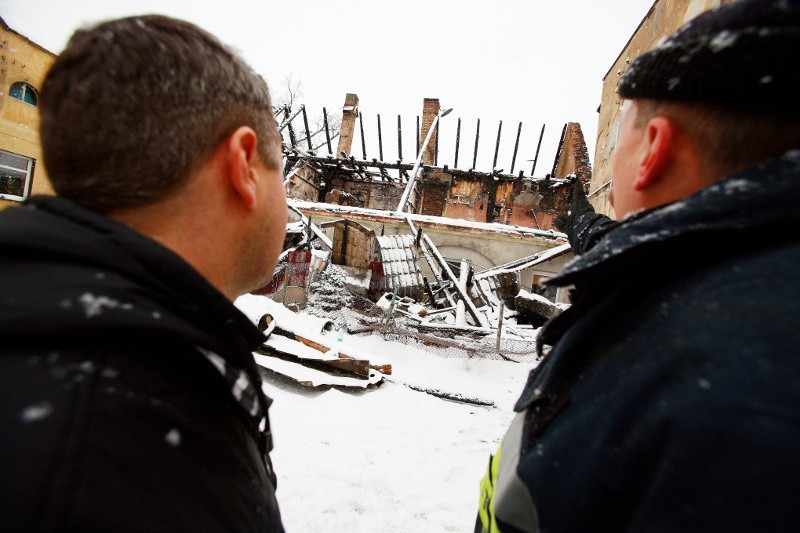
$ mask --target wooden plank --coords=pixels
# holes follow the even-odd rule
[[[392,374],[392,368],[390,364],[373,364],[367,359],[363,357],[356,357],[345,352],[353,349],[353,347],[348,347],[346,343],[334,342],[328,342],[328,339],[321,335],[305,334],[300,334],[293,328],[288,329],[276,325],[272,336],[279,335],[283,335],[307,347],[315,350],[320,354],[332,354],[338,359],[354,361],[358,363],[353,364],[354,368],[360,368],[363,366],[361,362],[365,362],[367,367],[379,371],[384,374]],[[324,358],[327,362],[335,358],[328,356]],[[368,372],[361,370],[365,374]]]
[[[307,367],[301,364],[254,352],[253,355],[257,364],[267,370],[281,375],[307,387],[340,387],[365,389],[380,384],[383,380],[383,375],[375,371],[368,379],[364,379],[331,375],[321,371]]]
[[[340,360],[337,355],[311,347],[297,340],[277,334],[273,333],[263,345],[267,346],[279,352],[292,355],[302,359],[308,359],[318,361],[327,361]]]
[[[320,352],[329,353],[336,353],[338,357],[337,360],[326,359],[325,363],[338,368],[349,371],[361,376],[368,377],[370,373],[370,366],[368,360],[356,359],[345,354],[334,348],[329,348],[323,345],[295,334],[297,341]],[[387,365],[390,371],[385,373],[391,374],[391,365]]]
[[[545,262],[568,253],[572,251],[570,243],[566,243],[549,249],[538,252],[530,256],[524,257],[502,265],[485,270],[475,275],[475,279],[481,279],[504,272],[517,272]]]

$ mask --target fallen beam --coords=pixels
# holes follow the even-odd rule
[[[457,292],[476,324],[483,328],[489,328],[491,327],[485,315],[478,312],[471,299],[466,292],[461,286],[458,279],[454,274],[445,260],[427,234],[423,234],[420,242],[425,244],[423,248],[427,247],[427,252],[431,254],[437,261],[441,270],[446,274],[450,281],[452,281]],[[406,216],[404,218],[409,227],[411,228],[412,234],[416,234],[417,230],[410,217]]]
[[[297,161],[301,159],[319,164],[323,167],[351,170],[365,171],[369,168],[384,169],[393,169],[407,172],[414,169],[414,164],[398,162],[394,163],[374,160],[370,161],[356,159],[352,156],[346,160],[336,158],[330,155],[322,156],[313,155],[294,147],[290,152],[285,154],[287,161],[287,169]],[[502,170],[489,172],[475,170],[474,168],[465,170],[435,165],[424,165],[423,170],[437,172],[446,172],[453,176],[465,176],[477,179],[496,178],[500,181],[516,181],[520,177],[511,172],[507,173]],[[556,179],[552,177],[544,178],[536,178],[532,176],[528,180],[534,183],[545,182],[555,185],[567,185],[570,181],[563,179]]]
[[[325,363],[330,365],[356,374],[364,377],[368,377],[370,373],[370,368],[369,361],[361,359],[355,359],[334,349],[331,349],[300,336],[296,336],[297,341],[308,347],[312,348],[319,353],[331,354],[336,357],[332,359],[326,359]]]
[[[383,380],[383,375],[378,372],[373,372],[368,379],[362,379],[343,376],[336,376],[296,363],[254,352],[253,355],[257,364],[261,367],[269,371],[280,375],[304,386],[317,388],[322,387],[340,387],[365,389],[380,384]]]
[[[474,397],[465,396],[459,393],[454,393],[437,389],[422,387],[405,383],[401,383],[411,389],[419,392],[423,392],[436,397],[456,402],[489,407],[495,407],[495,405],[492,401]]]
[[[327,343],[320,334],[313,339],[308,335],[301,335],[295,331],[278,326],[274,319],[269,324],[272,328],[271,334],[265,344],[275,350],[312,360],[323,362],[332,366],[349,370],[360,375],[367,376],[371,368],[389,376],[392,372],[392,366],[388,364],[371,364],[369,360],[349,355],[340,350],[349,348],[339,342],[333,343]],[[261,318],[266,322],[265,317]]]
[[[333,243],[321,229],[310,221],[294,204],[292,199],[287,198],[287,207],[299,215],[303,223],[310,228],[314,235],[322,241],[328,249],[333,250]]]
[[[565,254],[571,252],[571,247],[568,243],[546,250],[542,251],[530,256],[515,260],[499,266],[488,269],[476,274],[474,278],[479,279],[507,272],[517,272],[545,262]]]

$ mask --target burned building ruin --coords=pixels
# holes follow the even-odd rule
[[[508,171],[498,167],[498,153],[503,131],[502,120],[498,125],[495,140],[492,170],[475,169],[481,134],[481,120],[476,122],[474,142],[459,118],[455,138],[455,155],[452,167],[439,160],[439,131],[435,122],[441,111],[439,99],[424,99],[421,121],[417,116],[415,155],[419,152],[424,139],[431,133],[432,140],[422,153],[417,177],[412,175],[416,164],[403,160],[402,117],[397,115],[397,160],[389,161],[384,156],[381,115],[377,115],[378,158],[367,159],[363,115],[359,110],[359,98],[354,94],[347,94],[342,112],[341,130],[335,154],[330,133],[326,131],[326,140],[315,150],[308,131],[305,109],[294,113],[284,108],[281,127],[287,141],[285,145],[287,194],[294,199],[395,212],[409,181],[415,179],[406,212],[478,222],[496,223],[547,230],[551,229],[554,216],[564,210],[570,199],[569,177],[574,176],[586,185],[591,178],[591,168],[583,135],[579,123],[564,124],[552,170],[541,177],[534,176],[544,129],[543,125],[530,174],[520,167],[519,142],[522,123],[517,124],[514,150]],[[302,113],[306,144],[298,143],[293,122],[298,122]],[[353,141],[360,131],[362,158],[354,156]]]
[[[474,138],[457,118],[452,167],[440,159],[439,120],[452,111],[441,108],[439,99],[425,99],[421,116],[416,118],[414,146],[409,147],[415,161],[403,157],[402,116],[397,116],[397,160],[390,161],[384,151],[382,118],[377,115],[378,158],[368,158],[364,130],[365,119],[355,94],[346,95],[339,132],[329,130],[327,110],[323,109],[323,127],[312,132],[305,107],[293,110],[287,106],[275,110],[284,140],[285,171],[284,178],[293,221],[274,281],[260,291],[290,306],[303,307],[315,287],[320,288],[319,277],[329,263],[349,278],[351,292],[374,304],[391,296],[391,307],[427,328],[475,328],[485,332],[497,327],[504,317],[516,316],[516,307],[526,307],[519,316],[538,316],[542,321],[554,310],[546,304],[527,305],[537,297],[553,306],[559,295],[545,290],[540,283],[560,271],[572,255],[565,238],[551,227],[554,217],[567,209],[575,181],[584,186],[591,178],[591,167],[579,123],[564,124],[552,168],[542,176],[535,175],[545,126],[541,127],[534,157],[524,161],[518,146],[523,123],[516,124],[513,154],[507,171],[497,165],[504,123],[490,133],[494,155],[491,170],[476,169],[481,135],[481,120],[475,123]],[[353,303],[344,293],[325,304],[332,310]],[[418,315],[408,312],[408,307],[425,307]],[[360,158],[353,153],[360,139]],[[322,292],[334,292],[327,284]],[[533,164],[520,169],[522,162]]]

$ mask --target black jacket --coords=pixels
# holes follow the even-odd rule
[[[593,531],[623,530],[670,531],[694,530],[723,531],[791,530],[800,527],[800,196],[800,152],[796,151],[728,178],[681,201],[602,226],[602,237],[583,255],[576,258],[552,283],[559,286],[574,286],[572,307],[546,325],[540,339],[554,348],[530,377],[517,406],[520,427],[519,438],[503,440],[502,452],[517,447],[514,474],[526,489],[496,504],[501,531]]]
[[[262,335],[229,301],[177,255],[124,226],[57,197],[35,197],[22,206],[0,212],[0,389],[3,394],[1,428],[0,523],[8,530],[109,530],[282,531],[268,451],[270,439],[266,399],[250,350],[264,341]]]

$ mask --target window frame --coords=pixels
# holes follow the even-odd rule
[[[8,93],[9,97],[33,107],[38,107],[39,94],[37,89],[28,83],[21,81],[15,81],[9,88]],[[15,86],[20,86],[22,90],[19,98],[13,95],[12,92],[15,88]],[[33,102],[29,102],[24,99],[29,92],[33,95]]]
[[[30,157],[0,149],[0,155],[5,154],[26,160],[28,168],[24,170],[17,167],[5,164],[0,161],[0,171],[9,170],[18,173],[25,173],[22,185],[22,194],[18,195],[0,190],[0,199],[14,201],[23,201],[29,197],[32,185],[36,160]]]

